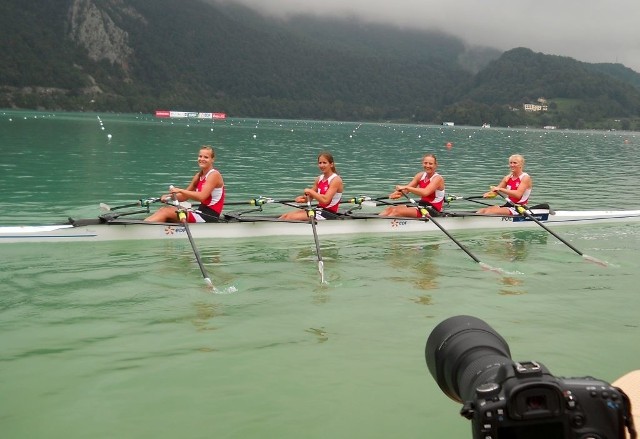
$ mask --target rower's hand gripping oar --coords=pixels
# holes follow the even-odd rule
[[[174,201],[177,206],[177,212],[178,218],[185,228],[189,240],[197,262],[205,282],[210,289],[216,290],[206,271],[202,262],[200,254],[197,248],[191,233],[188,221],[186,209],[181,207],[178,202],[175,194],[173,194]],[[174,187],[170,187],[171,190]]]
[[[324,276],[324,266],[321,254],[320,249],[319,241],[316,226],[316,220],[315,216],[316,214],[315,210],[311,206],[311,197],[307,196],[307,212],[312,228],[315,244],[318,263],[318,270],[320,275],[321,283],[324,284],[326,283]]]
[[[503,198],[517,210],[519,214],[534,221],[545,230],[556,238],[576,253],[581,256],[586,260],[595,263],[604,267],[608,267],[608,263],[600,260],[594,257],[587,255],[580,251],[572,245],[557,234],[551,230],[533,215],[527,211],[525,207],[516,203],[511,200],[506,196],[499,191],[494,191]]]
[[[461,249],[485,270],[492,271],[500,273],[504,273],[504,270],[497,268],[491,266],[481,261],[474,255],[463,245],[455,238],[436,220],[431,216],[426,208],[421,206],[412,198],[407,194],[404,191],[403,194],[411,203],[413,205],[418,208],[421,214],[424,219],[430,221],[435,225]]]

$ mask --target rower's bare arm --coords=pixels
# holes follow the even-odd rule
[[[341,178],[337,176],[331,181],[328,189],[325,194],[320,194],[315,191],[313,195],[317,202],[321,204],[329,204],[333,198],[335,194],[342,191],[343,184]]]
[[[411,192],[411,188],[416,188],[421,177],[422,177],[422,173],[417,173],[410,182],[405,185],[397,185],[394,191],[389,196],[390,199],[397,199],[402,197],[404,193]]]
[[[438,175],[434,178],[432,178],[429,184],[424,188],[416,187],[411,190],[411,192],[420,197],[425,197],[433,194],[436,190],[440,189],[444,190],[444,181],[442,177]]]
[[[495,197],[498,191],[506,195],[510,195],[505,191],[507,191],[506,187],[508,179],[508,176],[505,176],[497,186],[490,186],[490,190],[489,191],[484,193],[483,196],[485,198],[491,198]]]

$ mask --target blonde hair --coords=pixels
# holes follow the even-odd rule
[[[524,168],[525,162],[525,160],[523,156],[519,154],[514,154],[509,157],[509,161],[513,160],[517,160],[522,167]]]
[[[212,158],[215,159],[215,153],[214,149],[210,146],[208,145],[204,145],[200,147],[200,150],[206,150],[210,152]]]

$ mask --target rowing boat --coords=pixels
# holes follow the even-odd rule
[[[0,243],[95,241],[185,239],[187,233],[183,225],[171,223],[148,223],[141,220],[118,218],[102,218],[70,221],[64,224],[36,226],[0,226]],[[438,223],[449,231],[484,230],[502,230],[523,229],[539,227],[539,223],[554,227],[590,224],[625,223],[640,221],[640,210],[566,211],[553,211],[546,209],[531,209],[531,216],[539,221],[523,216],[480,215],[472,212],[449,212],[445,215],[437,218]],[[229,216],[227,221],[216,223],[202,223],[190,224],[190,231],[195,239],[249,238],[273,236],[310,236],[311,230],[308,221],[286,221],[264,215],[242,216]],[[353,234],[442,233],[434,223],[425,219],[416,219],[389,217],[379,217],[373,214],[355,213],[336,220],[317,221],[317,234],[323,236]]]

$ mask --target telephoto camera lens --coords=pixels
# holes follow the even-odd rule
[[[513,364],[507,342],[492,328],[487,323],[475,317],[462,315],[449,318],[443,321],[434,328],[428,338],[425,349],[426,363],[431,374],[443,392],[453,400],[462,402],[473,399],[477,387],[482,384],[495,382],[497,374],[503,364]]]

